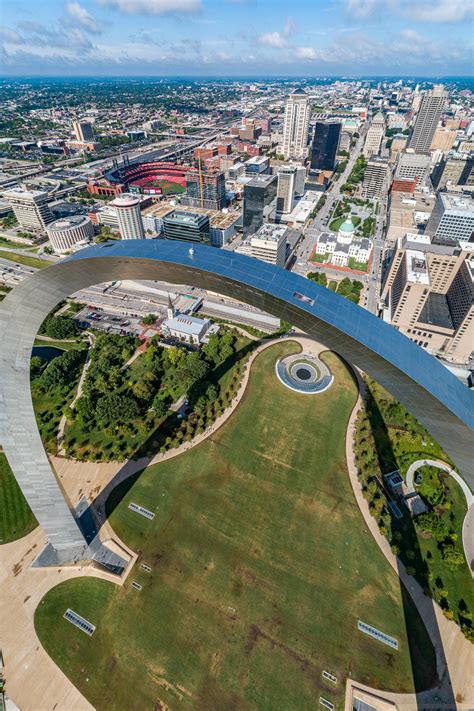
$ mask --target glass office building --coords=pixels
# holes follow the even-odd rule
[[[341,130],[341,124],[333,122],[317,122],[315,128],[311,151],[311,169],[320,170],[326,170],[330,171],[334,170],[339,141]]]
[[[210,228],[209,217],[205,214],[176,210],[163,217],[163,224],[165,239],[171,240],[186,241],[196,243],[210,244]]]
[[[277,186],[277,175],[263,175],[255,178],[248,182],[244,187],[243,224],[243,230],[244,234],[255,234],[271,213],[276,208]]]

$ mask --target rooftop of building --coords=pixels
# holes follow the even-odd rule
[[[120,207],[118,208],[127,207],[132,207],[140,204],[140,198],[130,193],[122,193],[113,200],[111,204],[115,207]]]
[[[85,215],[70,215],[72,216],[63,217],[56,220],[49,224],[47,228],[49,230],[66,230],[77,227],[90,222],[89,216]]]
[[[204,328],[208,325],[209,321],[208,319],[204,319],[182,314],[178,314],[171,319],[166,319],[163,325],[171,330],[175,330],[190,335],[199,336]]]
[[[3,195],[6,199],[11,198],[22,198],[33,200],[37,198],[46,197],[49,195],[46,191],[38,190],[26,190],[19,186],[17,186],[4,191]]]
[[[449,210],[465,212],[474,213],[474,199],[459,194],[449,193],[440,193],[439,196],[443,204],[445,210]]]
[[[339,229],[339,232],[343,233],[348,234],[354,233],[356,228],[353,222],[351,217],[349,216],[341,225]]]
[[[276,242],[283,238],[287,230],[288,227],[274,224],[266,223],[260,227],[258,231],[251,237],[254,238],[261,239],[267,241],[274,241]]]
[[[183,224],[194,225],[199,225],[207,215],[196,211],[196,210],[191,211],[187,211],[179,209],[175,209],[163,218],[167,221],[171,220],[179,222]]]
[[[275,175],[271,175],[265,174],[267,175],[261,175],[251,178],[246,184],[252,187],[265,187],[269,185],[276,180],[277,176]]]
[[[418,319],[419,322],[448,329],[453,329],[454,327],[446,295],[438,293],[431,292],[426,300]]]
[[[408,249],[406,252],[407,276],[407,280],[412,283],[429,285],[429,278],[425,253],[419,250]]]
[[[208,216],[210,221],[210,226],[219,229],[226,229],[236,222],[240,217],[242,213],[234,212],[225,212],[197,207],[189,207],[181,205],[174,205],[170,203],[163,202],[152,205],[141,212],[144,217],[151,216],[157,218],[164,218],[172,212],[178,211],[184,213],[204,214]]]

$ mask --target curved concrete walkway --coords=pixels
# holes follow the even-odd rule
[[[406,481],[406,485],[409,493],[415,492],[414,481],[414,476],[417,470],[424,466],[432,466],[440,469],[452,476],[459,485],[465,497],[467,505],[467,511],[463,522],[462,531],[462,540],[465,557],[471,572],[474,578],[474,496],[467,483],[460,477],[458,473],[448,466],[445,462],[438,460],[425,459],[419,460],[411,464],[407,472]]]
[[[395,571],[412,598],[425,625],[435,650],[438,676],[440,681],[437,687],[417,694],[400,694],[376,690],[350,679],[347,680],[345,710],[352,711],[352,697],[355,690],[359,689],[366,693],[377,709],[388,708],[391,703],[400,711],[438,710],[442,708],[451,711],[474,711],[474,690],[472,680],[472,671],[474,667],[474,647],[464,636],[456,623],[447,619],[438,605],[425,595],[423,590],[414,577],[407,574],[405,566],[392,552],[388,541],[380,532],[375,518],[371,515],[367,500],[363,496],[358,479],[354,458],[353,446],[356,418],[364,403],[365,389],[364,383],[358,372],[354,370],[359,383],[359,396],[348,423],[346,438],[346,457],[349,476],[354,494],[365,523],[388,562]]]

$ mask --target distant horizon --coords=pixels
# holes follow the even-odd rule
[[[462,74],[417,74],[389,73],[375,74],[328,74],[323,75],[313,74],[274,74],[259,75],[249,74],[165,74],[76,74],[0,74],[0,80],[7,79],[63,79],[67,80],[78,79],[98,79],[102,80],[113,79],[129,80],[146,79],[198,79],[211,81],[215,79],[244,80],[251,80],[255,82],[268,80],[277,81],[315,80],[320,81],[339,79],[348,81],[359,80],[389,79],[426,80],[434,79],[439,80],[465,80],[474,81],[474,75]]]

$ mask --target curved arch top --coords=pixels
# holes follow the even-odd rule
[[[50,466],[36,426],[29,385],[29,367],[32,345],[40,324],[57,303],[72,293],[97,283],[122,279],[162,280],[174,284],[183,284],[209,289],[257,307],[295,325],[379,382],[418,419],[446,450],[472,488],[474,481],[473,463],[474,394],[439,362],[391,326],[335,293],[304,278],[275,266],[232,252],[199,245],[161,240],[130,240],[107,243],[78,252],[58,263],[36,273],[16,287],[0,306],[0,440],[15,475],[38,520],[55,550],[77,551],[85,542]]]

